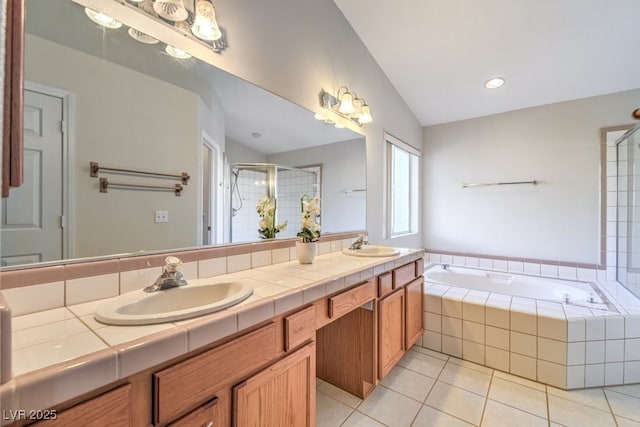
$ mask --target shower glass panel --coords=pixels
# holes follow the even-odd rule
[[[230,242],[244,242],[257,240],[261,237],[258,232],[260,219],[256,211],[256,203],[265,196],[275,197],[276,203],[276,224],[287,222],[286,228],[276,235],[279,237],[295,237],[300,228],[300,198],[304,193],[311,196],[320,195],[319,166],[304,168],[291,168],[273,164],[257,163],[230,164],[230,195],[231,219]]]
[[[617,280],[636,296],[640,297],[640,130],[640,125],[626,132],[616,143],[617,147]]]

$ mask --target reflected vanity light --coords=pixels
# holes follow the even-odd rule
[[[222,34],[217,23],[216,17],[213,5],[209,0],[197,0],[196,7],[196,12],[193,24],[191,28],[192,32],[195,36],[205,40],[212,41],[220,39]]]
[[[188,17],[188,12],[184,5],[182,0],[156,0],[153,5],[153,8],[159,16],[163,18],[168,20],[177,22],[186,20]]]
[[[133,28],[129,28],[128,33],[133,39],[139,42],[152,45],[152,44],[156,44],[160,41],[138,30]]]
[[[174,46],[170,45],[166,45],[165,49],[166,53],[175,58],[180,59],[188,59],[192,57],[192,55]]]
[[[90,20],[99,25],[106,28],[112,29],[116,29],[121,28],[123,24],[110,17],[104,14],[88,8],[85,8],[85,13]]]
[[[358,98],[356,94],[349,91],[346,86],[342,86],[334,96],[325,91],[321,91],[321,107],[345,119],[350,123],[354,123],[358,126],[372,122],[372,118],[370,108],[363,98]],[[336,127],[346,127],[343,125],[339,126],[337,121],[333,120],[327,119],[327,115],[317,111],[315,118],[319,120],[324,120],[330,123],[335,123]]]
[[[167,21],[173,21],[173,26],[188,36],[184,43],[198,42],[207,46],[218,54],[226,48],[226,43],[223,31],[218,24],[213,4],[211,0],[145,0],[131,0],[123,3],[124,6],[152,17],[166,26]],[[110,29],[117,29],[123,26],[121,22],[93,9],[85,8],[86,15],[95,23]],[[127,30],[130,37],[139,42],[150,45],[157,44],[159,40],[136,28],[136,24],[132,24],[128,20],[131,16],[128,12],[124,12],[128,17],[122,21],[131,27]],[[173,57],[179,59],[188,59],[193,57],[186,52],[192,50],[181,43],[174,43],[167,43],[166,52]]]

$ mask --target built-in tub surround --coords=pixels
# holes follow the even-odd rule
[[[264,321],[422,257],[424,250],[402,250],[398,255],[388,258],[363,258],[344,255],[341,251],[354,241],[359,233],[345,233],[319,243],[319,254],[312,265],[302,265],[295,261],[295,251],[290,247],[296,240],[268,242],[172,254],[184,260],[184,270],[186,279],[216,275],[222,280],[236,280],[254,287],[254,295],[232,308],[198,318],[163,324],[143,326],[108,326],[94,320],[96,306],[135,286],[140,288],[154,281],[160,271],[164,255],[101,261],[99,275],[85,275],[83,284],[63,275],[51,284],[40,283],[18,288],[18,277],[11,277],[8,282],[14,287],[2,291],[19,314],[14,313],[12,333],[13,351],[13,378],[1,388],[4,409],[39,409],[52,407],[73,398],[215,342]],[[42,291],[55,298],[59,305],[53,307],[32,303],[28,297],[17,293]],[[101,294],[100,299],[89,300],[87,289],[80,292],[75,288],[92,287],[103,288],[102,282],[112,295]],[[88,265],[55,266],[64,268],[91,270]]]
[[[480,275],[486,273],[476,271],[479,267],[496,272],[504,278],[512,275],[517,282],[518,272],[530,284],[533,276],[584,280],[578,286],[591,286],[588,282],[597,282],[599,270],[575,266],[509,260],[471,257],[462,255],[431,253],[426,256],[428,268],[425,274],[425,309],[423,347],[438,351],[561,388],[571,389],[597,386],[640,383],[640,313],[628,314],[603,286],[596,287],[596,293],[604,298],[607,305],[583,303],[564,304],[554,296],[533,298],[460,287],[461,283],[445,285],[429,279],[429,271],[442,272],[441,263],[470,267],[475,270],[461,269],[459,274],[472,271]]]

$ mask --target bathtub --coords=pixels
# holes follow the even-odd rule
[[[448,286],[526,298],[565,303],[594,308],[606,308],[606,304],[601,293],[593,283],[587,282],[564,280],[507,273],[459,267],[443,267],[443,265],[434,265],[425,272],[425,280],[432,283],[436,283]]]
[[[607,377],[607,385],[638,382],[635,376],[629,374],[636,363],[640,366],[640,355],[629,355],[629,360],[615,359],[617,364],[607,362],[607,372],[602,360],[591,360],[592,355],[585,350],[591,347],[611,348],[621,344],[622,336],[604,336],[605,323],[624,322],[624,318],[608,300],[595,283],[531,276],[500,271],[490,271],[458,266],[444,268],[442,264],[432,264],[424,271],[424,331],[421,343],[422,347],[563,389],[572,389],[604,385]]]

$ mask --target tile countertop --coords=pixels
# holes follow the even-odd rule
[[[12,321],[12,379],[1,387],[2,409],[45,409],[184,354],[305,304],[422,257],[425,252],[421,249],[403,249],[397,255],[390,257],[353,257],[337,252],[317,256],[312,264],[303,265],[295,261],[287,262],[215,277],[216,280],[238,280],[254,288],[254,295],[239,304],[215,313],[177,322],[140,326],[115,326],[99,323],[93,317],[94,309],[106,299],[14,317]]]

